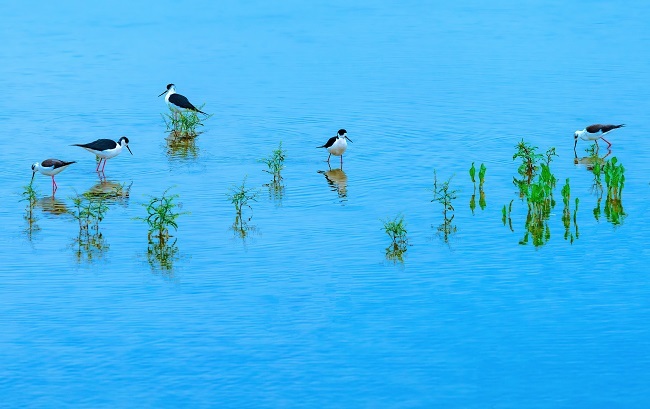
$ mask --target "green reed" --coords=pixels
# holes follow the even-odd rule
[[[404,220],[404,216],[400,214],[395,217],[391,219],[382,220],[383,224],[383,229],[385,232],[391,239],[394,246],[406,245],[408,241],[407,236],[406,224]]]

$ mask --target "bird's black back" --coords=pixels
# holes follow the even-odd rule
[[[77,146],[94,150],[99,151],[103,151],[116,148],[118,145],[116,142],[110,139],[98,139],[98,140],[85,144],[75,144],[72,146]]]
[[[319,148],[328,148],[332,146],[335,142],[337,140],[337,136],[332,136],[334,137],[329,138],[327,142],[323,145],[318,147]]]
[[[182,108],[197,111],[199,110],[191,103],[189,101],[185,96],[175,93],[171,95],[170,94],[169,101],[171,103]]]
[[[68,162],[56,159],[47,159],[40,163],[42,167],[53,167],[53,169],[55,169],[66,166],[71,164],[76,163],[76,161],[72,161]]]

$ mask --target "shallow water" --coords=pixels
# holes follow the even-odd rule
[[[181,5],[176,2],[53,5],[6,4],[3,11],[3,106],[2,180],[0,294],[0,395],[6,407],[478,407],[644,407],[648,405],[650,281],[648,277],[648,145],[642,130],[647,111],[648,4],[636,1],[624,5],[595,2],[469,2],[430,5],[419,2],[365,2],[252,2]],[[558,156],[550,166],[559,181],[549,221],[550,237],[542,246],[522,245],[527,208],[512,182],[519,164],[511,159],[521,138],[544,150],[556,146]],[[573,132],[597,121],[628,124],[611,134],[612,156],[625,166],[622,223],[616,224],[592,211],[598,203],[587,166],[574,163]],[[155,98],[169,82],[212,115],[194,145],[174,150],[166,145],[163,97]],[[149,255],[143,203],[171,188],[185,212],[163,261]],[[71,216],[74,194],[128,186],[128,197],[112,200],[93,247],[80,247],[78,222]],[[35,226],[30,234],[21,193],[30,180],[30,164],[50,157],[79,161],[56,177],[59,189],[52,200],[49,178],[36,174]],[[107,163],[104,184],[98,180],[92,155],[70,144],[128,135],[133,156],[125,152]],[[259,189],[245,236],[232,229],[236,213],[226,194],[246,178],[246,185]],[[455,232],[445,240],[436,229],[443,222],[442,205],[432,201],[434,170],[440,182],[452,177]],[[389,240],[381,223],[400,214],[406,219],[409,244],[401,262],[386,256]],[[261,158],[269,156],[281,140],[287,153],[281,195],[270,193]],[[572,199],[580,198],[573,241],[564,239],[560,188],[569,177]],[[328,169],[326,151],[317,148],[343,126],[351,139],[342,170],[336,157]],[[486,165],[485,209],[469,207],[473,187],[467,172],[472,163]],[[513,199],[512,230],[502,223],[501,209]],[[582,158],[589,143],[580,140],[576,153]]]

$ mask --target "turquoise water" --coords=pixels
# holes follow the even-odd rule
[[[650,361],[648,250],[649,147],[643,133],[649,89],[647,74],[650,6],[645,3],[612,4],[596,2],[469,2],[433,5],[420,2],[292,2],[254,2],[182,5],[176,2],[92,4],[5,4],[3,8],[0,121],[3,125],[0,233],[0,396],[5,407],[530,407],[647,407]],[[511,159],[521,138],[542,150],[555,146],[558,155],[550,165],[559,182],[548,224],[550,236],[542,245],[523,244],[527,208],[512,182],[519,164]],[[592,172],[574,161],[573,131],[596,122],[628,124],[611,134],[612,153],[625,168],[622,221],[616,224],[604,214],[605,196],[598,219]],[[167,109],[160,94],[168,83],[212,115],[192,148],[184,152],[168,148],[162,114]],[[149,255],[144,203],[168,189],[179,196],[183,214],[165,265]],[[96,247],[80,248],[72,196],[110,187],[128,186],[128,196],[111,202]],[[53,201],[49,177],[36,175],[35,229],[29,232],[21,195],[31,176],[30,164],[51,157],[78,162],[56,177],[59,188]],[[127,135],[132,150],[108,161],[105,184],[99,181],[93,156],[72,144]],[[236,213],[226,194],[246,178],[246,185],[259,190],[245,236],[232,229]],[[436,230],[443,222],[442,205],[432,201],[434,173],[457,191],[452,224],[457,230],[446,239]],[[259,159],[269,156],[281,140],[287,153],[281,198],[268,193],[269,176]],[[381,223],[400,214],[406,220],[409,243],[401,261],[386,256],[389,240]],[[335,157],[329,170],[321,145],[343,127],[351,139],[341,171]],[[572,199],[580,198],[571,240],[565,239],[560,188],[569,177]],[[469,209],[473,187],[467,172],[472,163],[486,165],[485,208]],[[513,200],[512,229],[503,224],[501,209]],[[576,153],[581,158],[589,144],[580,140]]]

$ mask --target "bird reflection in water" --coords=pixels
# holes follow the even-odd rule
[[[331,169],[331,168],[327,171],[317,171],[324,175],[332,191],[337,192],[339,198],[343,199],[347,199],[347,186],[348,178],[346,174],[341,168]]]
[[[579,158],[576,151],[574,149],[574,165],[584,165],[588,171],[593,171],[595,165],[598,164],[602,167],[605,163],[607,158],[612,152],[608,149],[606,154],[603,157],[599,156],[599,152],[595,145],[592,145],[585,151],[590,155]]]
[[[84,195],[90,198],[101,199],[106,200],[110,203],[120,202],[126,204],[130,196],[130,192],[133,182],[129,184],[105,180],[102,180],[91,187]]]
[[[38,207],[46,214],[54,216],[59,216],[71,213],[70,212],[65,203],[61,200],[56,199],[53,197],[45,197],[36,201],[36,207]]]

